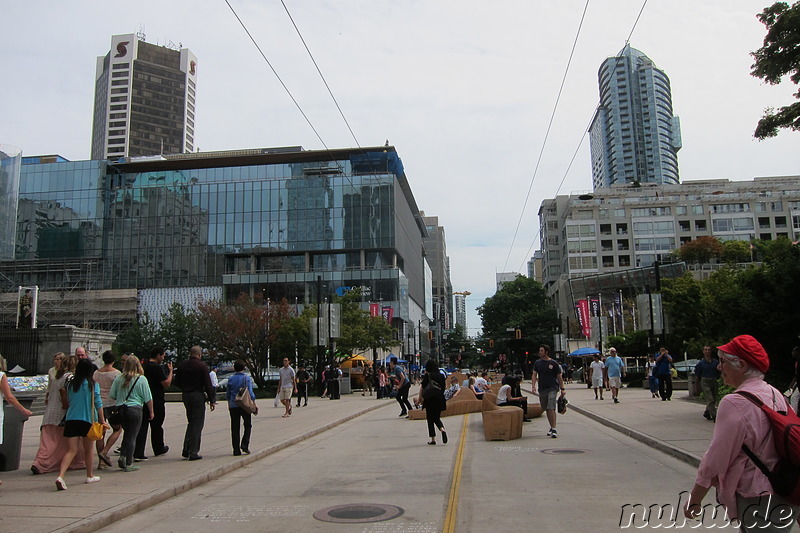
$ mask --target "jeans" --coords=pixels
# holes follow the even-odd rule
[[[302,382],[297,384],[297,405],[299,408],[301,399],[305,399],[304,400],[307,405],[308,400],[308,384]]]
[[[187,424],[182,453],[184,457],[190,457],[198,454],[200,448],[202,431],[204,426],[205,412],[205,395],[203,391],[182,392],[182,398],[186,412]]]
[[[231,423],[231,441],[234,455],[239,455],[242,450],[249,450],[250,439],[252,427],[251,414],[240,407],[229,408]],[[242,420],[244,425],[244,432],[240,439],[240,420]]]
[[[700,383],[702,392],[706,402],[706,409],[711,418],[716,418],[716,406],[718,394],[718,383],[716,378],[701,378]]]
[[[405,414],[407,411],[412,409],[412,407],[408,400],[408,396],[411,384],[412,382],[408,381],[398,389],[396,399],[400,405],[402,410],[401,413]]]
[[[655,394],[659,392],[659,381],[657,377],[655,376],[649,376],[648,381],[651,394]]]
[[[143,414],[143,410],[141,406],[132,406],[128,405],[124,417],[122,421],[123,437],[120,453],[120,462],[125,461],[126,466],[132,465],[134,453],[136,440],[141,426]]]
[[[670,399],[672,395],[673,389],[672,378],[671,374],[658,375],[659,387],[659,395],[663,400]]]

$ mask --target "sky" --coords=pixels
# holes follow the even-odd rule
[[[538,209],[544,199],[592,189],[587,128],[598,102],[597,70],[606,58],[616,55],[627,42],[647,55],[671,80],[674,113],[680,117],[683,146],[679,155],[681,181],[708,179],[752,180],[756,176],[800,175],[800,133],[785,131],[773,139],[758,141],[751,136],[764,108],[791,104],[796,87],[789,81],[773,87],[750,75],[751,53],[761,46],[766,29],[755,17],[770,0],[594,0],[458,0],[228,0],[271,64],[271,69],[224,0],[42,1],[4,4],[4,27],[0,35],[0,143],[20,147],[24,155],[59,154],[71,160],[89,160],[96,57],[108,53],[112,35],[143,32],[149,43],[187,47],[198,57],[196,145],[202,151],[301,145],[306,149],[382,146],[387,140],[397,149],[419,208],[444,226],[454,291],[471,291],[467,301],[469,335],[478,333],[481,321],[475,309],[494,293],[496,272],[526,272],[526,263],[538,247]]]

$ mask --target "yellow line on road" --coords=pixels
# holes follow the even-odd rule
[[[455,529],[459,493],[462,474],[463,459],[467,438],[467,431],[469,414],[465,414],[464,420],[454,467],[448,502],[448,506],[443,529],[443,533],[454,533]]]

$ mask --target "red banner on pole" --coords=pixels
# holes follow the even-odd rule
[[[591,326],[589,304],[588,300],[584,299],[578,301],[576,307],[581,328],[581,333],[583,336],[588,338],[591,337]]]
[[[377,317],[381,315],[380,309],[380,305],[377,303],[370,303],[369,310],[370,308],[370,316],[375,317]]]

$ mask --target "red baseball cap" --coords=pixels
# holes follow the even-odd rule
[[[716,347],[723,352],[737,356],[746,361],[762,373],[766,372],[769,368],[769,357],[762,345],[753,337],[749,335],[741,335],[734,338],[726,344]]]

